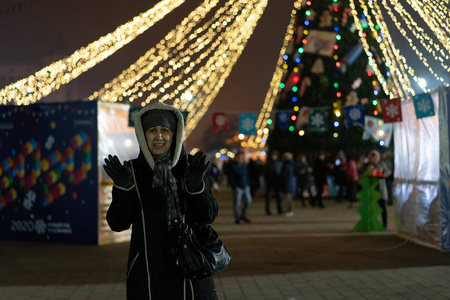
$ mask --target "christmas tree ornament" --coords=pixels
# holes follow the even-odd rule
[[[312,65],[311,70],[311,72],[315,74],[320,74],[324,73],[324,64],[322,59],[318,58],[314,61],[313,67]]]
[[[320,20],[319,27],[322,28],[327,28],[331,26],[333,18],[329,10],[324,10],[321,15]]]
[[[353,90],[349,92],[349,93],[346,97],[346,99],[345,106],[349,106],[356,105],[359,101],[356,91]]]

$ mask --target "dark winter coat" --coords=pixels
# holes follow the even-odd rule
[[[317,158],[314,163],[313,168],[314,184],[317,186],[322,186],[327,184],[327,175],[328,169],[326,161],[321,159]]]
[[[279,186],[281,182],[281,171],[283,163],[279,160],[276,160],[268,159],[265,164],[264,167],[264,178],[267,185],[275,185]]]
[[[118,232],[132,228],[127,271],[127,299],[183,299],[184,284],[186,284],[187,299],[191,299],[190,281],[185,281],[176,263],[176,258],[173,254],[173,250],[177,237],[175,232],[169,233],[166,220],[166,203],[164,195],[159,194],[152,189],[153,173],[154,162],[146,144],[141,125],[136,125],[136,133],[141,149],[139,156],[131,161],[134,184],[129,190],[114,185],[112,194],[113,199],[107,213],[107,220],[111,229]],[[179,120],[178,124],[175,150],[172,171],[177,181],[179,195],[180,207],[186,206],[186,220],[187,224],[200,223],[212,223],[218,214],[218,206],[208,186],[204,183],[202,191],[191,194],[186,190],[183,178],[186,156],[182,154],[182,135],[178,134],[183,128],[182,118],[177,115]],[[202,280],[192,280],[195,299],[203,299],[208,300],[217,298],[213,279],[210,277]],[[140,115],[144,113],[141,109]],[[140,120],[139,116],[135,120]]]
[[[246,165],[242,163],[238,163],[234,160],[231,164],[231,167],[230,182],[233,189],[236,188],[244,189],[245,187],[249,186],[249,179],[248,170]]]
[[[281,173],[282,191],[285,194],[293,194],[295,190],[294,171],[294,161],[291,159],[287,159],[289,160],[284,161]]]
[[[298,187],[310,187],[312,183],[311,180],[311,175],[310,173],[308,164],[305,162],[298,162],[294,164],[295,168],[294,172],[295,176],[296,174]]]

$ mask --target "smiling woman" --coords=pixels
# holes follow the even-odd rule
[[[117,157],[110,155],[105,161],[104,169],[114,182],[111,205],[108,210],[106,218],[111,230],[120,232],[132,227],[127,276],[127,299],[181,299],[212,300],[217,299],[214,282],[211,276],[201,279],[190,280],[184,276],[178,261],[177,249],[180,225],[182,221],[188,224],[211,224],[219,213],[217,203],[204,179],[209,163],[205,164],[206,156],[199,151],[195,156],[183,154],[184,119],[180,111],[172,106],[158,102],[141,109],[135,118],[135,130],[140,148],[139,156],[135,159],[121,163]]]
[[[167,127],[159,126],[155,126],[157,127],[152,127],[147,130],[145,134],[147,142],[148,147],[152,154],[160,155],[168,152],[172,143],[173,138],[173,134]]]
[[[174,136],[176,136],[177,132],[177,125],[176,118],[175,114],[171,111],[159,110],[150,110],[142,114],[141,118],[142,122],[142,128],[145,134],[146,141],[148,148],[153,155],[160,155],[168,152],[172,144]]]

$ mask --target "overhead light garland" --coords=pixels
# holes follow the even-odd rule
[[[240,56],[258,21],[262,15],[267,4],[267,0],[254,0],[250,1],[230,0],[216,11],[211,19],[205,21],[199,28],[195,28],[215,3],[207,2],[192,13],[174,30],[120,75],[109,83],[105,84],[104,88],[90,96],[90,100],[97,99],[105,101],[137,102],[141,101],[142,107],[153,100],[164,101],[173,100],[173,105],[183,111],[190,111],[187,119],[185,137],[187,138],[208,109]]]
[[[93,67],[133,40],[164,17],[174,9],[181,5],[186,0],[163,0],[147,11],[133,18],[133,20],[118,27],[115,31],[104,36],[92,43],[76,51],[71,55],[52,64],[36,72],[35,74],[7,86],[0,91],[0,104],[7,104],[11,102],[17,105],[26,105],[34,103],[38,101],[52,92],[57,90],[63,85],[68,83]]]
[[[278,61],[270,83],[268,91],[266,94],[262,108],[258,116],[256,124],[257,133],[256,136],[249,136],[248,143],[249,147],[254,148],[263,148],[269,135],[269,131],[266,127],[274,106],[275,101],[280,89],[279,85],[283,77],[287,71],[287,68],[283,68],[284,61],[283,57],[291,37],[294,32],[295,17],[296,11],[295,9],[292,11],[291,18],[280,52]],[[301,6],[298,0],[294,4],[297,9]]]
[[[215,55],[210,58],[209,62],[203,66],[202,83],[191,85],[189,91],[194,97],[194,101],[190,102],[186,100],[182,100],[181,109],[185,108],[190,112],[186,127],[186,136],[188,136],[196,126],[198,122],[204,115],[224,84],[227,77],[230,75],[231,71],[244,49],[267,5],[267,0],[262,0],[258,1],[248,1],[246,7],[240,11],[240,15],[227,32],[227,36],[223,39],[227,43],[222,43]]]
[[[368,24],[373,32],[380,32],[375,38],[379,44],[390,70],[390,73],[393,87],[387,87],[391,96],[393,91],[396,97],[407,99],[415,95],[415,91],[412,86],[408,74],[425,93],[431,91],[426,88],[426,84],[422,76],[418,76],[416,71],[408,62],[405,56],[402,55],[388,29],[383,13],[383,9],[390,19],[408,43],[411,49],[435,79],[441,82],[446,86],[450,84],[431,67],[426,55],[416,44],[420,44],[435,60],[439,62],[443,69],[448,73],[449,67],[446,63],[449,57],[448,50],[448,43],[444,30],[440,30],[435,21],[429,21],[425,15],[419,13],[424,22],[432,26],[436,25],[434,33],[442,45],[433,41],[425,32],[412,17],[404,7],[397,1],[389,2],[382,0],[381,7],[376,0],[368,1],[367,6],[365,1],[360,0],[359,5]],[[350,1],[355,22],[357,24],[361,39],[365,43],[365,35],[360,20],[361,13],[359,13],[353,0]],[[406,24],[407,29],[414,34],[414,40],[408,36],[408,32],[402,23]],[[408,2],[416,11],[419,6],[413,1]],[[393,11],[393,9],[399,14],[403,23],[399,21]],[[366,48],[366,53],[369,53]]]
[[[163,81],[164,76],[171,77],[173,74],[173,69],[179,69],[181,63],[189,62],[191,55],[196,53],[180,52],[188,42],[197,38],[202,29],[193,31],[210,10],[217,5],[218,0],[206,1],[189,14],[176,28],[172,30],[154,47],[148,51],[134,63],[117,77],[104,85],[102,89],[93,93],[89,98],[90,100],[99,99],[103,101],[118,102],[124,101],[131,102],[143,97],[144,93],[158,86]],[[149,79],[141,81],[146,75],[151,75]],[[165,65],[157,68],[160,63]],[[170,65],[170,71],[167,69]],[[201,47],[196,48],[201,50]]]

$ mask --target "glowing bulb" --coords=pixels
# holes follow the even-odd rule
[[[185,100],[187,101],[191,101],[193,100],[193,96],[190,92],[186,92],[184,95]]]
[[[425,88],[427,84],[425,79],[421,78],[419,78],[418,83],[419,86],[423,89]]]

